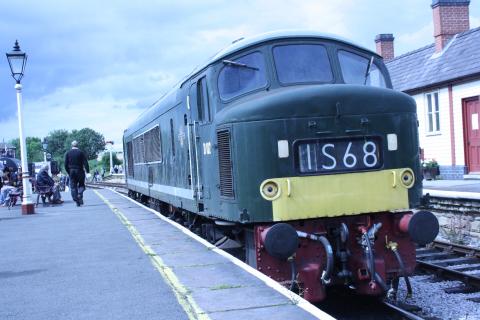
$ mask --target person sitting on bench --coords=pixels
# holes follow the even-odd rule
[[[55,183],[52,177],[51,178],[48,172],[49,170],[49,165],[45,164],[41,169],[37,175],[37,179],[36,183],[37,187],[41,190],[44,190],[49,188],[49,193],[53,196],[52,200],[52,204],[60,204],[64,202],[61,199],[61,195],[60,193],[58,184]],[[42,195],[42,201],[44,202],[44,198]],[[48,193],[46,197],[49,197]]]

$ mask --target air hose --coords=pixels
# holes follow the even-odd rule
[[[290,263],[291,269],[291,280],[290,291],[293,291],[295,287],[296,283],[296,277],[297,273],[295,261],[294,255],[287,259]]]
[[[364,252],[366,256],[367,263],[367,267],[370,275],[370,280],[379,284],[382,290],[386,291],[390,290],[386,284],[379,274],[375,271],[375,260],[371,242],[375,235],[381,227],[382,225],[381,223],[377,223],[372,226],[369,230],[363,233],[362,238],[362,245],[364,248]]]
[[[394,254],[399,264],[402,274],[403,277],[405,281],[407,289],[407,298],[412,296],[413,291],[412,288],[410,281],[407,275],[406,276],[406,271],[405,266],[400,254],[397,249],[398,249],[398,244],[394,242],[390,242],[387,246]]]
[[[326,267],[321,276],[321,280],[323,284],[329,284],[331,280],[330,278],[333,271],[334,261],[333,249],[330,243],[326,237],[313,234],[306,233],[301,231],[297,231],[298,236],[304,238],[319,242],[323,245],[327,258],[327,263]]]

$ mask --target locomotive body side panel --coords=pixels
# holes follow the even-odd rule
[[[188,163],[189,152],[188,145],[188,131],[184,120],[187,113],[187,107],[181,97],[187,94],[180,87],[174,94],[178,97],[178,101],[171,99],[159,107],[154,112],[150,113],[144,125],[139,125],[129,134],[125,134],[125,144],[133,143],[132,151],[146,155],[150,152],[149,145],[145,144],[150,128],[159,127],[158,137],[161,153],[161,159],[150,161],[139,156],[134,156],[133,170],[127,169],[127,184],[129,188],[144,195],[190,211],[195,212],[197,207],[194,192],[189,182],[190,169]],[[128,159],[128,153],[124,156]]]

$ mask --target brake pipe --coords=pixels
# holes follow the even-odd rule
[[[375,282],[379,284],[382,289],[386,292],[390,289],[388,287],[381,277],[375,270],[375,262],[374,255],[372,247],[371,239],[374,239],[375,235],[379,230],[382,226],[382,223],[376,223],[369,229],[364,231],[362,237],[362,244],[367,261],[367,267],[370,274],[370,278],[374,285]]]
[[[327,265],[325,269],[322,273],[321,280],[323,284],[328,285],[331,281],[331,275],[333,271],[334,259],[333,251],[332,247],[330,243],[326,237],[308,233],[300,231],[297,232],[298,237],[308,239],[319,242],[322,244],[325,250],[327,258]]]
[[[406,274],[406,271],[404,263],[399,252],[398,251],[398,243],[391,241],[387,243],[386,247],[391,250],[394,254],[399,264],[401,270],[402,276],[404,279],[406,284],[407,290],[407,294],[406,298],[408,298],[412,296],[413,292],[411,284],[409,278]]]
[[[295,260],[295,254],[293,255],[287,259],[290,263],[291,271],[291,280],[290,291],[293,291],[295,287],[297,274]]]

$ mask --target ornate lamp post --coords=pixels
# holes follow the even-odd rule
[[[51,165],[49,161],[51,160],[51,156],[48,152],[48,141],[45,137],[42,142],[42,147],[44,154],[44,163],[49,165],[49,171],[48,169],[50,176],[51,174]]]
[[[44,155],[44,161],[46,164],[47,160],[47,156],[48,142],[46,138],[44,138],[42,142],[42,147]]]
[[[113,141],[105,141],[106,144],[110,144],[109,150],[110,154],[110,174],[113,174],[114,173],[113,168],[113,162],[112,151],[114,143]]]
[[[21,93],[22,89],[21,80],[23,78],[27,57],[26,53],[22,52],[18,43],[18,41],[16,41],[12,51],[6,54],[8,60],[12,75],[16,82],[15,87],[17,94],[18,121],[19,123],[19,135],[21,156],[22,170],[21,174],[22,176],[23,189],[22,210],[22,214],[35,214],[34,205],[32,198],[32,187],[29,178],[26,143],[23,131],[23,122],[21,106],[22,102],[22,97]]]

